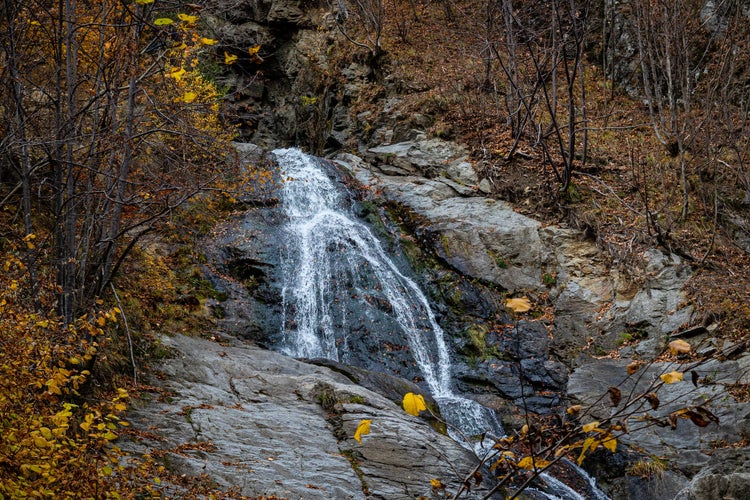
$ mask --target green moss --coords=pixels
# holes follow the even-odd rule
[[[370,493],[368,484],[365,480],[365,476],[360,467],[361,459],[362,457],[360,453],[355,450],[341,450],[341,455],[348,460],[353,470],[357,476],[360,481],[363,494],[367,497],[369,497]]]
[[[484,354],[487,347],[486,340],[486,335],[488,331],[487,327],[483,325],[479,325],[475,324],[470,327],[467,331],[468,336],[472,346],[480,355]]]

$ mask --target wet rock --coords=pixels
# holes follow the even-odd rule
[[[439,478],[451,492],[457,490],[462,476],[474,468],[476,458],[448,437],[437,433],[420,419],[410,416],[388,399],[351,382],[349,378],[323,367],[310,365],[256,347],[177,336],[161,338],[161,342],[175,353],[175,357],[164,361],[159,368],[166,376],[165,382],[155,382],[172,393],[168,400],[143,401],[128,413],[128,419],[135,428],[149,429],[153,437],[122,445],[130,452],[141,453],[163,450],[173,472],[190,476],[207,473],[221,488],[235,488],[245,496],[276,495],[280,497],[315,499],[413,498],[431,495],[430,479]],[[371,433],[358,443],[352,437],[361,419],[372,419]],[[182,444],[212,443],[202,450],[170,452]],[[169,493],[174,497],[181,496],[178,489]]]

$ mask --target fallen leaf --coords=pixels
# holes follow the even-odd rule
[[[445,489],[446,487],[447,486],[438,479],[434,478],[429,480],[431,481],[430,482],[431,488],[436,489]]]
[[[691,351],[691,347],[689,343],[681,339],[677,339],[672,341],[667,345],[672,355],[685,354],[689,354]]]
[[[599,424],[599,422],[598,421],[594,421],[589,423],[582,426],[582,428],[583,432],[587,432],[585,433],[591,432],[598,428]]]
[[[615,387],[609,387],[608,391],[613,408],[614,407],[615,407],[619,404],[622,399],[622,395],[621,390]]]
[[[653,410],[657,410],[660,404],[660,401],[655,393],[651,392],[653,393],[648,393],[644,395],[644,397],[650,404]]]
[[[514,312],[519,313],[526,312],[531,309],[531,303],[527,297],[522,297],[518,298],[514,298],[506,300],[506,307]]]
[[[673,371],[668,373],[663,374],[659,377],[667,384],[672,384],[683,380],[683,373],[677,371]]]
[[[571,407],[567,408],[566,413],[571,414],[569,415],[574,415],[578,414],[581,410],[582,409],[582,405],[572,405]]]
[[[367,419],[360,420],[360,422],[356,430],[354,435],[354,439],[361,443],[361,435],[365,435],[370,433],[371,420]]]
[[[628,364],[626,368],[627,372],[628,375],[632,375],[634,373],[640,368],[643,363],[639,361],[634,361],[629,364]]]
[[[418,416],[420,412],[427,409],[424,399],[422,395],[409,392],[404,396],[402,404],[405,411],[409,414],[413,416]]]

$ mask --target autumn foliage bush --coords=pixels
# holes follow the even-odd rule
[[[0,276],[0,344],[3,355],[0,365],[0,498],[71,498],[116,496],[117,488],[111,478],[120,458],[120,451],[112,444],[117,438],[119,429],[127,424],[119,417],[125,409],[128,392],[121,388],[92,396],[88,389],[93,361],[105,346],[105,327],[117,321],[118,309],[103,310],[79,318],[69,325],[63,325],[56,316],[41,313],[26,300],[27,290],[23,287],[25,267],[10,247],[2,251],[3,272]]]

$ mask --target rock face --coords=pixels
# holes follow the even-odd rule
[[[410,416],[390,400],[353,383],[346,377],[327,368],[303,363],[266,350],[230,341],[218,343],[196,338],[162,337],[161,342],[175,354],[158,368],[167,376],[161,388],[172,393],[168,401],[144,402],[127,415],[132,424],[141,429],[155,429],[153,438],[125,444],[127,450],[138,453],[166,450],[166,460],[178,474],[194,475],[207,474],[223,488],[234,488],[247,496],[270,495],[293,499],[402,499],[433,496],[429,479],[440,479],[450,491],[456,491],[463,477],[476,465],[474,456],[451,439],[438,433],[421,419]],[[361,419],[371,419],[371,433],[362,437],[361,444],[352,438]],[[201,451],[178,452],[179,445],[212,443]],[[179,497],[178,490],[169,492],[168,496]]]
[[[656,410],[643,399],[632,417],[629,421],[630,432],[619,440],[643,450],[647,455],[661,458],[682,475],[670,474],[670,483],[675,485],[662,495],[651,494],[650,498],[673,498],[677,489],[686,488],[684,498],[727,498],[722,495],[748,479],[743,469],[737,477],[728,478],[736,469],[728,466],[718,467],[715,447],[735,443],[740,443],[750,435],[750,404],[737,402],[727,394],[727,385],[749,382],[750,354],[733,361],[720,362],[712,360],[694,369],[698,377],[696,387],[688,381],[664,385],[655,392],[652,384],[659,382],[659,375],[675,370],[684,370],[684,366],[671,363],[653,363],[628,377],[626,369],[630,359],[589,360],[571,374],[568,384],[568,394],[572,401],[591,408],[590,420],[603,420],[621,411],[630,400],[653,390],[660,403]],[[670,414],[683,408],[694,408],[704,405],[720,420],[703,427],[694,424],[688,419],[677,417],[673,429],[667,422]],[[602,398],[610,386],[618,387],[622,391],[623,401],[613,408],[608,398]],[[723,489],[724,493],[714,497],[706,491],[719,491]],[[649,423],[639,418],[647,414],[654,419]],[[687,489],[687,478],[699,473]]]
[[[352,172],[358,180],[391,201],[401,205],[423,219],[424,240],[441,260],[462,275],[499,286],[512,294],[548,292],[555,309],[555,335],[550,349],[560,359],[575,365],[577,356],[585,349],[591,349],[588,354],[611,350],[625,339],[634,337],[651,339],[638,354],[651,357],[662,348],[667,335],[690,323],[692,311],[689,306],[681,306],[684,299],[680,289],[691,273],[679,257],[652,250],[646,255],[648,280],[647,286],[639,290],[631,288],[625,276],[610,267],[600,250],[578,232],[564,227],[547,226],[515,212],[504,202],[484,197],[476,182],[477,177],[467,173],[470,169],[463,149],[438,139],[407,142],[367,149],[366,160],[350,154],[339,154],[335,161]]]

